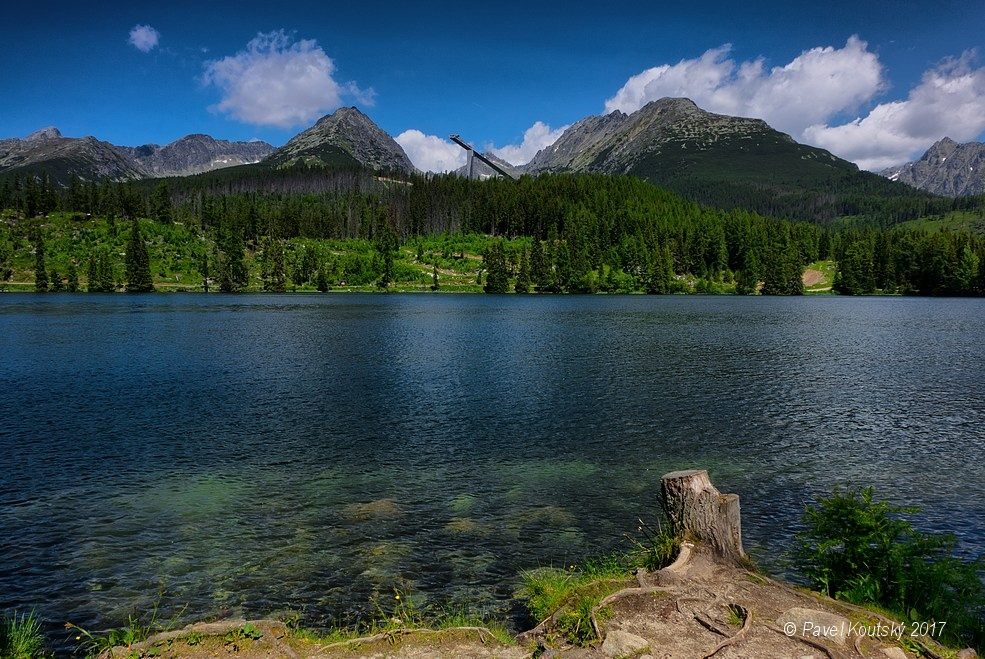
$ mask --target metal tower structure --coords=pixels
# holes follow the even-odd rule
[[[474,165],[474,159],[477,158],[496,172],[505,177],[511,180],[515,180],[514,176],[476,150],[470,145],[461,139],[460,135],[454,134],[449,138],[467,152],[467,178],[471,180],[475,178]]]

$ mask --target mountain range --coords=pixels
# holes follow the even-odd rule
[[[930,195],[902,183],[902,172],[893,180],[867,172],[825,150],[800,143],[758,119],[727,116],[704,111],[688,98],[665,98],[650,103],[632,113],[615,112],[586,118],[570,126],[555,143],[539,151],[528,164],[510,169],[517,173],[586,172],[638,176],[699,202],[724,208],[742,208],[770,215],[822,221],[864,212],[859,199],[921,200]],[[71,176],[123,180],[197,174],[235,165],[282,169],[296,166],[367,169],[408,174],[418,171],[400,145],[357,108],[347,106],[322,118],[278,149],[261,142],[226,142],[204,135],[190,135],[166,146],[119,147],[93,138],[67,138],[51,127],[20,140],[0,140],[0,172],[46,172],[63,186]],[[478,161],[479,176],[492,174]]]
[[[135,147],[117,146],[90,136],[79,138],[65,137],[53,126],[35,132],[23,139],[0,139],[0,173],[15,172],[40,175],[45,173],[56,183],[66,186],[74,175],[85,180],[108,179],[116,181],[190,175],[227,167],[258,162],[275,150],[264,141],[230,142],[199,134],[188,135],[165,146],[151,144]]]
[[[977,142],[960,144],[946,136],[929,148],[920,159],[897,167],[884,170],[882,174],[892,180],[901,182],[937,195],[954,197],[985,194],[985,144]]]

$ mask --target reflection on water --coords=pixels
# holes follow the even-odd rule
[[[166,587],[165,609],[189,608],[184,616],[300,610],[314,626],[361,615],[375,593],[413,590],[433,602],[472,603],[489,611],[505,609],[513,577],[522,568],[568,563],[617,546],[638,515],[653,516],[663,472],[693,466],[707,467],[721,489],[741,494],[747,544],[768,567],[778,571],[805,501],[839,483],[872,484],[904,503],[923,506],[922,525],[958,533],[965,551],[985,551],[985,468],[981,459],[985,428],[985,302],[980,300],[583,297],[367,296],[339,295],[313,297],[95,296],[0,296],[0,449],[5,465],[0,475],[0,608],[36,606],[46,618],[100,628],[121,622],[129,611],[150,605]]]

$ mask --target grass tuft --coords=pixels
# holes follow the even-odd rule
[[[0,657],[7,659],[34,659],[48,656],[40,621],[35,612],[32,611],[28,613],[18,614],[14,612],[4,615],[0,622]]]

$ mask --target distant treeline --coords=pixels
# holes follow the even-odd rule
[[[375,177],[360,170],[268,170],[246,167],[188,178],[127,184],[74,182],[66,189],[56,189],[42,179],[7,180],[0,185],[0,205],[26,220],[57,209],[107,218],[148,217],[162,223],[178,222],[211,237],[219,248],[215,277],[235,283],[242,273],[220,271],[239,260],[228,255],[266,242],[295,238],[369,240],[383,256],[417,237],[438,234],[484,234],[504,238],[531,237],[530,249],[518,255],[493,242],[486,255],[486,289],[496,292],[510,288],[560,292],[636,289],[657,293],[677,292],[682,276],[697,277],[711,285],[727,282],[738,293],[802,294],[801,276],[807,263],[830,259],[838,262],[837,290],[847,294],[894,292],[934,295],[981,295],[985,289],[985,239],[967,232],[928,232],[876,227],[847,229],[774,219],[739,209],[726,210],[705,207],[636,178],[600,175],[548,175],[511,180],[468,181],[458,177]],[[935,204],[952,209],[978,202],[918,196],[921,204]]]

